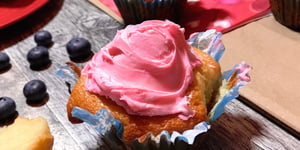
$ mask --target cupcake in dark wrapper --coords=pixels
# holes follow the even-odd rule
[[[300,31],[300,1],[298,0],[270,0],[271,10],[273,14],[275,19],[280,23],[292,29]]]
[[[121,14],[125,24],[137,24],[142,22],[146,20],[163,20],[167,19],[176,22],[179,18],[180,13],[177,11],[180,11],[181,6],[183,6],[186,1],[187,0],[114,0],[115,3],[119,10]]]

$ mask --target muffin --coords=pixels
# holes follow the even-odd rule
[[[3,150],[51,150],[53,146],[54,138],[51,134],[51,132],[48,125],[48,122],[42,117],[35,118],[31,119],[21,117],[17,117],[14,123],[0,130],[0,149]]]
[[[179,136],[188,132],[187,136],[192,136],[188,143],[192,144],[197,135],[209,128],[204,122],[217,118],[221,114],[225,104],[232,99],[232,95],[236,94],[239,87],[249,81],[248,74],[247,65],[240,65],[231,70],[225,80],[222,76],[221,69],[218,61],[224,50],[224,47],[220,41],[219,35],[213,30],[207,32],[202,36],[207,36],[206,42],[198,36],[203,34],[193,35],[187,43],[184,37],[184,30],[174,23],[169,21],[150,20],[137,25],[127,26],[125,29],[118,31],[114,39],[97,53],[90,62],[85,65],[77,82],[72,91],[67,105],[67,109],[69,120],[74,123],[79,122],[82,120],[93,125],[104,137],[108,136],[111,143],[112,139],[112,134],[116,133],[115,137],[125,143],[140,143],[147,142],[149,138],[153,140],[164,139],[155,136],[164,136],[174,140]],[[220,91],[221,86],[225,89]],[[199,50],[202,47],[205,51]],[[224,96],[229,93],[230,96]],[[235,90],[231,90],[234,86]],[[168,133],[176,133],[171,135]]]
[[[280,23],[292,29],[297,30],[299,31],[300,27],[300,18],[299,20],[300,14],[300,1],[296,0],[270,0],[271,10],[275,19]]]
[[[171,20],[175,22],[177,21],[180,13],[178,13],[179,9],[183,4],[186,0],[114,0],[115,3],[123,19],[125,24],[137,24],[142,22],[146,20],[164,20],[166,19]]]

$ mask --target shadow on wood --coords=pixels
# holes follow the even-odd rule
[[[198,148],[209,149],[229,149],[234,150],[234,149],[238,150],[243,149],[253,149],[251,140],[252,139],[262,134],[261,132],[262,128],[259,122],[260,121],[254,120],[246,116],[238,115],[238,116],[230,114],[224,113],[222,116],[212,123],[211,128],[204,136],[203,141],[196,147]]]
[[[0,30],[0,43],[1,43],[0,47],[0,51],[15,44],[33,34],[39,30],[41,29],[55,17],[61,9],[61,8],[63,4],[64,0],[57,0],[53,1],[50,1],[44,6],[29,16],[22,20],[6,28]]]

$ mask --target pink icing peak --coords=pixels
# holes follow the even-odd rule
[[[174,114],[178,114],[181,119],[187,119],[193,116],[194,112],[188,105],[189,101],[187,96],[186,91],[193,78],[193,68],[197,65],[201,64],[200,60],[193,54],[191,46],[188,45],[184,37],[184,30],[177,25],[169,21],[161,21],[153,20],[151,21],[146,21],[138,25],[127,26],[124,30],[118,31],[114,39],[99,51],[87,65],[83,69],[82,74],[86,76],[85,88],[90,92],[107,97],[114,101],[125,109],[129,114],[145,116],[158,116]]]

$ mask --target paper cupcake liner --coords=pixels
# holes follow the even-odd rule
[[[216,120],[224,111],[224,108],[226,104],[237,97],[239,89],[250,81],[248,73],[252,68],[244,62],[241,63],[236,65],[230,70],[223,72],[222,79],[222,85],[220,88],[220,93],[216,103],[208,115],[209,119],[205,122],[201,122],[194,127],[193,129],[187,130],[181,133],[175,131],[171,133],[163,131],[158,135],[148,134],[142,137],[138,137],[133,143],[124,143],[122,139],[123,127],[122,123],[118,120],[114,119],[112,115],[105,109],[101,109],[94,115],[78,107],[74,107],[72,111],[72,116],[80,119],[94,127],[100,135],[101,133],[103,142],[101,149],[128,149],[137,150],[141,149],[146,150],[171,150],[175,149],[186,150],[195,148],[199,142],[203,140],[203,136],[210,128],[209,122]],[[193,34],[188,41],[189,44],[202,50],[210,54],[217,62],[221,58],[224,52],[225,48],[221,40],[222,34],[213,30],[209,30],[207,31]],[[57,71],[57,75],[66,78],[71,81],[76,80],[75,76],[69,75],[73,73],[65,70],[73,70],[68,67],[62,67]]]
[[[141,23],[142,21],[155,19],[158,20],[164,20],[166,19],[171,20],[176,22],[177,17],[176,13],[177,7],[178,9],[181,2],[182,4],[183,0],[152,0],[151,2],[146,0],[114,0],[115,3],[118,8],[118,9],[121,14],[125,24],[134,24]]]

